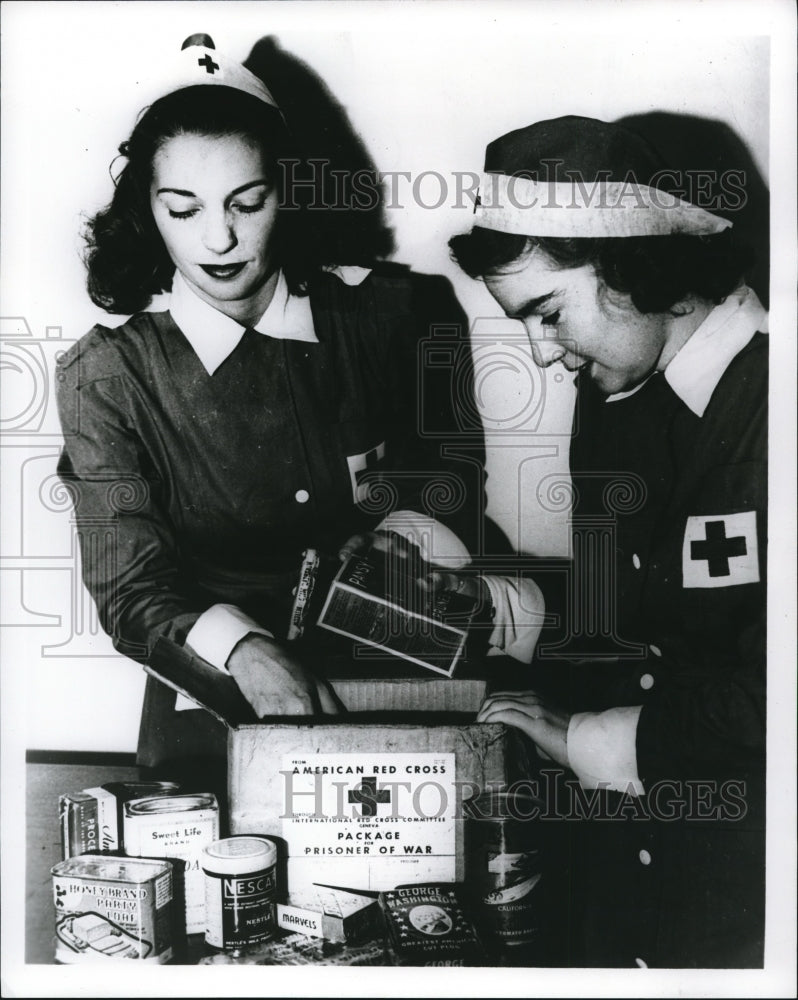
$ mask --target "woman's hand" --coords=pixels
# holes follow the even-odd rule
[[[435,594],[442,590],[450,590],[464,595],[478,602],[481,607],[484,603],[490,606],[491,600],[490,593],[487,586],[480,576],[476,575],[435,569],[428,572],[417,580],[418,585],[424,590]]]
[[[374,531],[360,533],[351,537],[339,550],[339,556],[343,561],[351,555],[364,554],[373,549],[386,554],[393,558],[407,562],[407,574],[413,576],[422,591],[435,594],[447,588],[481,602],[490,602],[490,593],[484,581],[477,575],[435,569],[422,558],[419,547],[395,532]]]
[[[485,699],[475,720],[480,723],[499,722],[521,729],[535,744],[541,754],[568,768],[567,735],[571,715],[549,705],[533,691],[521,692],[496,692]]]
[[[366,531],[351,536],[341,547],[339,551],[339,558],[343,561],[353,555],[364,555],[371,550],[378,551],[393,558],[408,561],[408,573],[419,576],[425,569],[427,564],[423,560],[418,546],[406,539],[395,531]]]
[[[312,675],[291,652],[290,645],[259,634],[250,633],[236,645],[227,662],[227,668],[259,718],[271,715],[284,715],[337,714],[338,708],[335,699],[326,684]]]

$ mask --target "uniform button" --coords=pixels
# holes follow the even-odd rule
[[[641,561],[638,555],[635,553],[632,557],[632,561],[634,568],[639,570],[641,566]]]
[[[652,858],[650,854],[647,850],[643,849],[639,853],[639,859],[641,863],[645,866],[651,865]]]
[[[662,657],[662,651],[658,646],[651,644],[653,645],[649,645],[649,649],[651,653],[658,657]]]
[[[647,963],[640,957],[635,958],[635,962],[638,967],[642,969],[647,969],[648,967]]]
[[[655,682],[654,677],[650,674],[646,673],[641,676],[639,681],[640,687],[644,690],[649,690],[653,687]]]
[[[295,500],[299,503],[304,504],[309,500],[310,496],[309,492],[304,489],[299,489],[295,494]]]

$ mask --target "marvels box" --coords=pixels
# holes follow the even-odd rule
[[[518,743],[514,732],[499,724],[476,724],[472,721],[484,695],[484,682],[428,679],[398,681],[335,681],[334,687],[352,714],[335,721],[243,725],[229,733],[229,786],[231,831],[236,834],[253,833],[282,837],[287,847],[288,890],[293,903],[314,900],[314,881],[358,890],[379,891],[410,883],[463,881],[464,875],[462,802],[485,788],[504,786],[516,775]]]

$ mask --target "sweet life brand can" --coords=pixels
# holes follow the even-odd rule
[[[186,931],[190,934],[203,932],[205,928],[205,899],[203,874],[200,863],[202,850],[219,837],[219,811],[216,797],[211,793],[151,797],[129,801],[124,804],[124,850],[130,856],[178,858],[185,861],[185,887]]]
[[[216,841],[202,851],[202,865],[205,877],[206,911],[205,941],[213,947],[227,951],[239,951],[268,940],[274,935],[276,926],[275,911],[277,891],[276,863],[277,851],[275,843],[267,838],[251,836],[238,836]]]
[[[60,964],[76,964],[107,961],[111,959],[127,959],[162,965],[172,959],[172,866],[170,862],[147,859],[113,857],[89,854],[59,862],[51,869],[55,912],[55,961]]]
[[[465,821],[466,881],[478,924],[487,940],[495,946],[531,945],[538,942],[541,935],[542,912],[540,883],[543,876],[543,842],[538,817],[542,803],[530,795],[503,791],[492,791],[469,800],[464,805]]]

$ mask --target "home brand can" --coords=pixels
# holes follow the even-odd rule
[[[479,926],[488,941],[501,946],[529,945],[539,940],[543,916],[540,902],[542,867],[542,841],[539,824],[536,820],[541,807],[540,801],[530,795],[504,791],[486,793],[464,803],[465,817],[466,881]]]
[[[223,950],[240,951],[270,939],[275,932],[276,876],[277,849],[273,841],[255,836],[239,836],[220,840],[206,847],[202,854],[202,866],[205,874],[206,918],[205,940],[209,945]]]
[[[124,844],[126,853],[133,856],[181,858],[186,862],[185,880],[186,930],[188,934],[204,932],[205,927],[205,905],[204,882],[200,861],[203,848],[219,838],[219,812],[216,797],[211,793],[151,797],[129,801],[124,804]]]
[[[59,862],[52,869],[55,916],[55,960],[61,964],[73,964],[117,958],[131,959],[161,965],[172,958],[172,864],[167,861],[133,858],[123,858],[89,854]]]

